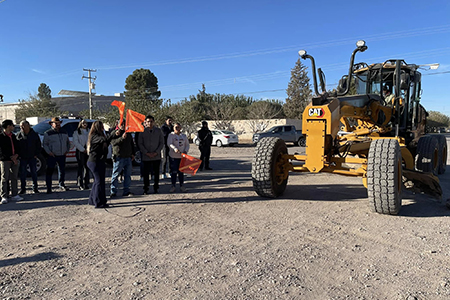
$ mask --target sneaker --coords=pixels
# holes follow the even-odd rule
[[[165,176],[170,179],[171,178],[171,174],[169,173]]]
[[[8,199],[3,197],[1,199],[1,204],[7,204],[8,203]]]
[[[170,190],[169,191],[170,193],[174,193],[176,190],[175,186],[172,186]]]
[[[19,202],[18,201],[24,200],[23,199],[21,196],[17,195],[14,196],[13,197],[12,195],[11,200]]]
[[[118,195],[115,193],[111,193],[110,196],[110,198],[114,198]]]
[[[52,189],[47,189],[46,195],[47,194],[51,194],[52,193]]]
[[[67,186],[63,185],[62,186],[61,184],[60,189],[64,191],[69,191],[69,188]]]
[[[148,190],[144,190],[143,195],[150,195],[150,192]]]
[[[89,190],[90,189],[89,185],[85,184],[87,185],[84,185],[84,189],[87,190]]]
[[[158,189],[155,189],[155,187],[153,193],[155,194],[159,194],[159,193]]]
[[[79,186],[79,190],[85,190],[84,186]]]
[[[121,196],[126,197],[131,197],[135,195],[131,192],[127,192],[129,193],[125,193]]]
[[[214,170],[212,168],[208,167],[206,167],[205,170]]]
[[[180,189],[182,192],[186,192],[186,188],[183,186],[181,186]]]
[[[34,189],[33,190],[33,194],[39,194],[39,190],[36,188]]]
[[[19,194],[26,194],[26,189],[20,189]]]

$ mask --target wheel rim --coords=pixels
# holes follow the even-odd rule
[[[40,168],[41,170],[42,164],[40,159],[36,159],[36,172],[39,172]],[[28,173],[32,172],[30,170],[30,169],[29,165],[27,165],[27,169],[26,167]]]

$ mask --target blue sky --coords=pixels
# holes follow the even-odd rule
[[[54,97],[61,89],[88,91],[87,79],[82,80],[83,68],[97,69],[96,94],[109,95],[123,91],[126,77],[138,68],[148,68],[157,76],[162,97],[176,102],[197,93],[203,82],[208,93],[243,94],[256,98],[285,99],[291,70],[298,58],[297,50],[304,49],[315,57],[317,66],[323,68],[329,87],[333,88],[341,76],[347,73],[350,56],[358,39],[366,40],[369,50],[357,55],[356,61],[374,63],[397,57],[416,64],[441,63],[439,70],[423,71],[423,105],[429,110],[435,110],[450,114],[449,88],[450,72],[450,1],[345,1],[289,1],[285,0],[237,1],[189,1],[17,0],[0,0],[0,91],[6,103],[11,103],[37,92],[38,85],[43,82],[50,86]]]

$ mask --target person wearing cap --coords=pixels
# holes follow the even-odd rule
[[[19,161],[19,156],[20,146],[13,132],[14,128],[14,124],[12,120],[7,119],[2,122],[1,126],[3,131],[0,135],[0,161],[1,183],[1,204],[5,204],[8,203],[8,199],[15,201],[20,201],[24,199],[18,195],[18,183]],[[9,182],[11,187],[11,198],[9,198],[9,190],[8,188]]]
[[[199,140],[199,149],[201,154],[199,159],[203,161],[202,162],[199,168],[199,171],[203,170],[204,167],[206,171],[207,170],[212,170],[212,168],[210,168],[210,161],[211,147],[213,139],[212,134],[208,127],[208,123],[206,121],[202,121],[202,128],[198,131],[198,135],[197,136]]]
[[[65,171],[66,155],[70,149],[70,143],[68,133],[61,126],[61,120],[57,117],[53,117],[49,123],[52,127],[44,133],[43,144],[44,149],[48,155],[47,163],[46,178],[47,194],[52,193],[52,177],[56,164],[58,165],[58,172],[59,188],[66,191],[69,190],[65,185]]]

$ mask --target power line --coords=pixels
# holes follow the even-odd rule
[[[231,53],[208,56],[171,60],[151,62],[136,63],[125,65],[114,65],[99,67],[98,69],[106,70],[130,68],[167,65],[180,64],[198,62],[227,59],[246,57],[294,51],[304,48],[310,49],[336,46],[348,44],[353,44],[357,38],[345,38],[343,39],[307,44],[284,47],[285,48],[275,48]],[[430,27],[420,29],[385,33],[365,37],[365,41],[379,41],[410,37],[440,33],[445,33],[450,31],[450,25],[446,25],[442,26]]]
[[[445,74],[450,73],[450,71],[443,71],[441,72],[433,72],[435,73],[422,74],[423,76],[432,75]]]

